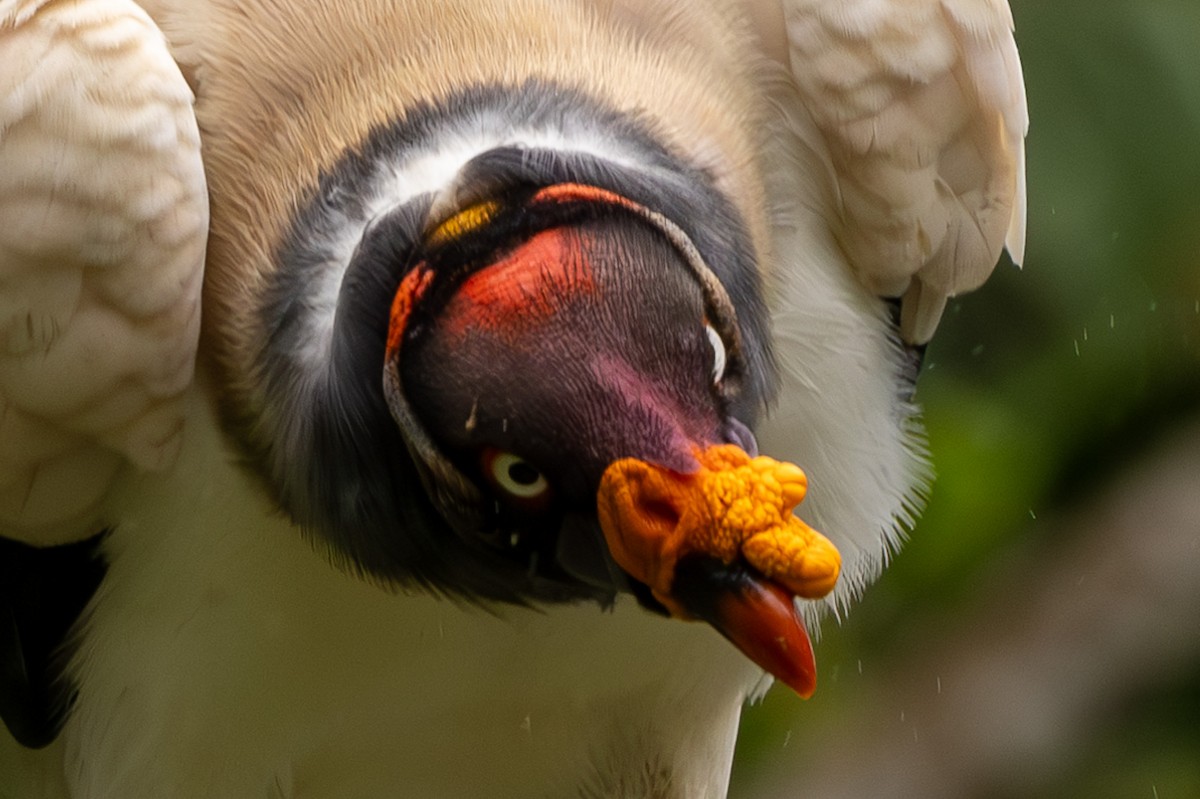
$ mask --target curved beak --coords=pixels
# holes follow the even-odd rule
[[[815,691],[815,665],[811,644],[794,606],[794,597],[813,599],[825,596],[834,587],[840,570],[840,556],[831,542],[792,514],[807,491],[807,478],[798,467],[766,457],[752,458],[736,445],[722,444],[697,452],[698,471],[687,475],[637,459],[620,459],[605,470],[597,496],[599,520],[613,558],[630,576],[648,586],[656,599],[676,618],[705,620],[755,662],[806,698]]]

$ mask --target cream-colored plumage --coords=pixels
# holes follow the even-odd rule
[[[1007,8],[1001,0],[417,0],[384,4],[366,0],[147,0],[195,94],[207,177],[200,171],[190,92],[146,15],[123,0],[0,1],[0,492],[0,534],[46,544],[108,527],[109,572],[90,610],[70,672],[80,692],[59,744],[33,759],[0,734],[0,791],[69,796],[392,796],[401,784],[415,796],[721,796],[725,790],[739,704],[762,688],[762,673],[710,629],[652,617],[624,596],[611,614],[591,605],[478,611],[427,596],[393,595],[330,565],[265,487],[276,476],[254,461],[305,404],[331,356],[331,332],[348,263],[375,222],[426,191],[451,210],[470,199],[463,165],[494,148],[543,148],[584,155],[654,176],[646,151],[580,128],[568,114],[530,122],[493,108],[450,125],[448,138],[401,143],[361,196],[317,195],[321,182],[370,131],[475,89],[545,80],[628,116],[730,200],[765,283],[779,369],[779,399],[757,429],[762,451],[802,465],[810,492],[799,512],[843,551],[843,581],[824,607],[843,608],[876,576],[913,516],[929,472],[905,393],[900,340],[881,296],[903,295],[903,338],[920,344],[934,331],[945,298],[983,282],[1005,240],[1018,261],[1024,238],[1023,97]],[[315,240],[298,304],[290,408],[271,403],[262,342],[279,334],[279,320],[257,314],[287,264],[280,254],[290,234]],[[295,230],[296,215],[316,198],[338,210],[336,230]],[[209,228],[200,380],[191,381],[205,227]]]
[[[947,298],[983,284],[1005,245],[1016,264],[1022,261],[1025,243],[1024,138],[1028,122],[1020,63],[1012,34],[1013,22],[1006,0],[783,0],[791,68],[798,89],[827,142],[837,178],[841,219],[837,234],[855,270],[867,287],[884,296],[904,297],[903,334],[912,343],[925,343],[933,334]]]
[[[44,0],[2,0],[0,8],[0,533],[45,545],[93,533],[106,492],[125,462],[153,470],[169,467],[179,446],[183,414],[180,398],[191,382],[199,324],[199,298],[209,214],[190,92],[153,21],[133,2],[94,0],[67,3]]]

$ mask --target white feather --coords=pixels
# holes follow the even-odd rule
[[[66,772],[75,796],[314,796],[326,799],[403,795],[516,797],[568,795],[587,773],[637,764],[639,746],[680,760],[693,783],[680,796],[723,796],[741,699],[761,673],[709,627],[654,617],[625,600],[611,613],[593,605],[547,611],[520,608],[472,609],[424,595],[397,596],[332,569],[247,479],[223,439],[201,390],[189,399],[190,423],[177,467],[166,475],[147,475],[126,485],[116,499],[125,510],[122,527],[108,548],[112,565],[73,668],[82,690],[68,726]],[[617,730],[632,751],[610,751]]]
[[[929,468],[918,424],[912,418],[915,410],[903,401],[898,368],[898,348],[881,302],[856,280],[835,237],[836,207],[829,156],[821,136],[788,80],[774,80],[772,96],[780,112],[764,150],[774,222],[773,252],[769,300],[782,381],[779,399],[760,429],[759,440],[763,452],[801,464],[809,478],[809,492],[798,513],[835,542],[843,557],[842,577],[827,603],[843,610],[878,575],[914,518],[929,480]],[[807,612],[816,614],[816,603],[800,603]]]
[[[1012,17],[1005,0],[782,0],[787,21],[791,68],[798,90],[826,141],[839,184],[840,218],[831,222],[855,272],[866,287],[883,296],[904,297],[903,335],[917,345],[931,339],[947,297],[979,287],[991,272],[1004,245],[1018,264],[1023,258],[1025,235],[1024,137],[1028,122],[1022,77],[1012,32]]]
[[[142,468],[165,469],[175,457],[183,418],[178,399],[190,383],[199,327],[199,299],[208,211],[192,98],[156,27],[135,3],[119,0],[86,0],[69,4],[9,1],[0,4],[0,229],[0,533],[43,545],[91,533],[103,495],[126,459]]]

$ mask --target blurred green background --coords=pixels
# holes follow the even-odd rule
[[[1085,511],[1119,476],[1200,414],[1200,1],[1185,0],[1012,0],[1029,100],[1029,242],[1023,271],[1005,261],[982,291],[953,302],[930,349],[918,390],[938,475],[926,512],[895,562],[841,625],[829,621],[816,651],[822,681],[815,698],[804,703],[777,687],[745,715],[731,797],[809,796],[804,775],[827,768],[829,735],[868,758],[891,746],[885,732],[859,744],[853,725],[872,722],[870,703],[899,690],[891,683],[924,648],[948,646],[943,638],[972,629],[972,609],[1001,607],[984,620],[1023,598],[1022,581],[992,576],[1006,568],[1033,573],[1057,551],[1089,553],[1087,533],[1064,535],[1062,520]],[[1097,660],[1077,666],[1111,669],[1112,685],[1099,710],[1076,727],[1044,730],[1012,744],[1013,762],[1002,768],[1021,771],[1021,747],[1054,746],[1052,761],[1010,779],[983,774],[959,780],[947,795],[1001,797],[1200,797],[1200,656],[1182,660],[1156,677],[1121,678],[1137,659],[1138,636],[1094,641]],[[1200,620],[1164,606],[1162,618],[1184,638],[1195,636]],[[1200,560],[1200,518],[1184,517],[1184,531]],[[961,720],[964,740],[991,723],[981,718]],[[1029,617],[1053,618],[1059,610],[1049,601]],[[940,676],[929,674],[930,696],[931,703],[941,691]],[[902,782],[873,796],[908,796]],[[1189,584],[1178,595],[1200,595],[1200,584]],[[1200,493],[1200,471],[1191,477]]]

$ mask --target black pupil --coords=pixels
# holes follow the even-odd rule
[[[527,462],[521,461],[517,461],[508,465],[508,476],[516,485],[529,486],[535,484],[540,478],[540,472]]]

